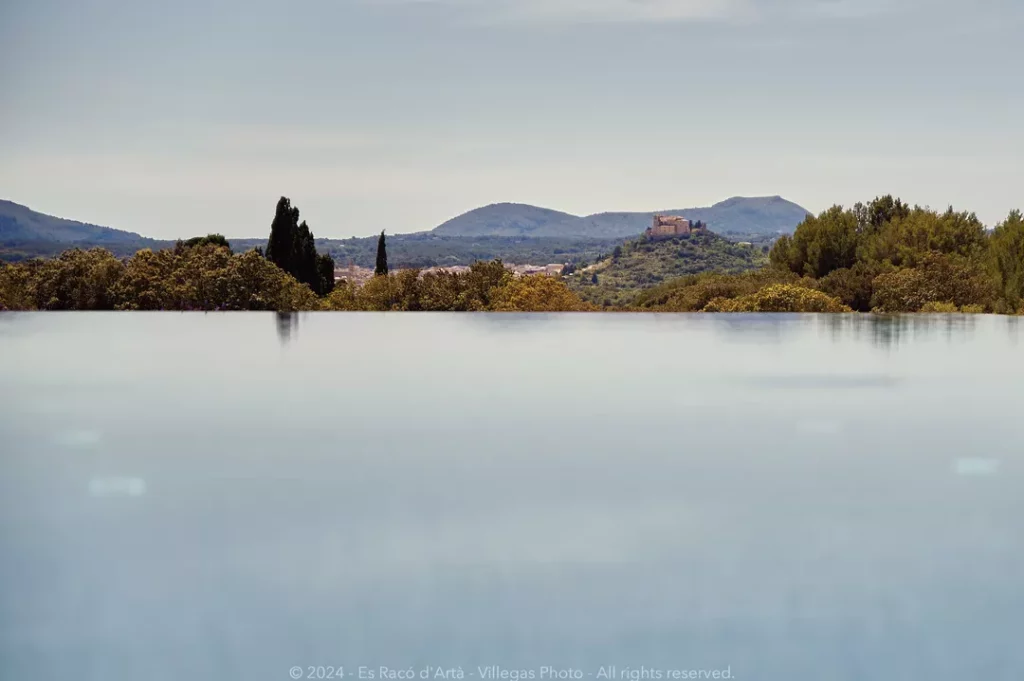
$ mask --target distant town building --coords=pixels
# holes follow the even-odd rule
[[[344,280],[353,285],[360,286],[374,276],[374,270],[370,268],[359,267],[351,263],[345,268],[340,268],[336,267],[334,271],[334,277],[336,284],[340,281]]]
[[[357,286],[361,286],[374,277],[374,269],[362,267],[350,263],[347,267],[340,267],[335,269],[334,274],[335,282],[346,281],[350,284]],[[503,266],[515,276],[536,275],[560,276],[565,267],[565,263],[556,263],[544,265],[522,265],[507,263]],[[455,266],[439,266],[420,269],[419,274],[420,278],[428,274],[465,274],[471,271],[471,266],[457,265]],[[391,271],[395,274],[402,272],[403,268],[397,268]]]
[[[701,222],[693,223],[689,220],[685,218],[677,216],[672,216],[654,215],[652,227],[648,228],[645,233],[648,237],[666,237],[686,235],[696,232],[703,232],[706,228]]]

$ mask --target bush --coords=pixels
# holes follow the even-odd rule
[[[845,304],[857,311],[866,312],[871,310],[871,303],[873,292],[873,282],[876,277],[890,268],[877,264],[858,262],[853,267],[834,270],[824,277],[817,281],[816,288],[829,295],[838,298]]]
[[[734,299],[715,298],[704,307],[704,312],[796,312],[837,313],[852,312],[851,308],[844,304],[837,298],[832,297],[818,290],[790,284],[775,284],[764,287],[754,294]]]
[[[921,307],[920,312],[923,313],[946,313],[946,314],[959,312],[959,308],[952,302],[927,302]]]
[[[950,302],[959,307],[977,305],[990,310],[996,296],[994,282],[977,262],[960,256],[929,253],[923,257],[920,267],[906,268],[879,275],[873,283],[872,307],[880,313],[920,312],[925,304]]]
[[[39,262],[32,270],[27,284],[26,292],[32,308],[48,310],[114,310],[115,303],[110,292],[124,274],[124,265],[105,249],[96,248],[85,251],[75,248],[64,252],[56,258]]]
[[[8,308],[27,310],[275,310],[287,311],[320,309],[320,304],[313,292],[254,251],[236,256],[220,245],[200,244],[155,252],[145,248],[123,263],[104,249],[70,250],[51,260],[36,260],[0,268],[0,296]]]
[[[801,281],[794,273],[774,268],[766,268],[735,275],[708,273],[679,278],[641,293],[636,299],[635,306],[644,309],[654,309],[662,311],[686,312],[703,310],[710,301],[716,298],[734,298],[755,293],[767,285],[775,283],[794,283]]]
[[[531,275],[511,279],[495,290],[491,309],[495,311],[513,312],[517,311],[528,312],[546,312],[589,311],[597,308],[585,302],[560,279],[545,275]]]

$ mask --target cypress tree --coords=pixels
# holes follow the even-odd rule
[[[318,281],[320,290],[319,295],[326,295],[332,292],[335,284],[334,279],[334,272],[335,264],[333,258],[328,254],[319,254],[317,258]]]
[[[294,251],[294,270],[292,274],[301,282],[308,284],[317,293],[319,278],[314,238],[305,220],[299,226],[296,236]]]
[[[375,275],[388,275],[388,269],[385,238],[384,231],[382,231],[379,237],[377,249],[376,260]]]
[[[297,208],[292,207],[290,200],[286,197],[281,197],[277,205],[266,250],[266,258],[285,271],[295,275],[294,261],[295,245],[298,232],[298,222],[299,212]]]
[[[333,290],[334,282],[333,276],[334,264],[333,259],[327,254],[319,255],[316,250],[314,236],[305,221],[299,222],[299,209],[292,206],[288,197],[281,197],[278,203],[266,251],[266,258],[301,282],[306,284],[318,295],[325,295]]]

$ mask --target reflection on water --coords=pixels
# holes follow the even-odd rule
[[[275,320],[278,337],[282,345],[287,345],[297,331],[299,322],[299,313],[289,312],[277,312],[275,315]]]
[[[1020,319],[1013,317],[997,317],[967,314],[930,314],[925,315],[821,315],[820,320],[830,331],[834,340],[840,340],[847,334],[853,333],[857,338],[868,337],[879,347],[890,348],[909,342],[915,338],[932,338],[941,337],[950,342],[969,342],[980,322],[997,326],[1005,326],[1008,333],[1014,333]]]
[[[77,681],[283,679],[327,666],[374,670],[457,666],[480,681],[479,665],[524,670],[572,667],[595,679],[600,669],[731,670],[733,678],[764,681],[894,679],[1017,681],[1024,676],[1024,588],[1024,457],[1019,434],[1024,376],[1017,320],[988,317],[903,317],[775,315],[687,315],[245,314],[25,314],[0,319],[0,679],[73,679]]]

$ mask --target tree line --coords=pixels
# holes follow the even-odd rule
[[[236,255],[226,247],[209,241],[190,247],[182,243],[173,248],[159,251],[144,250],[123,261],[102,248],[67,250],[58,257],[0,265],[0,310],[254,310],[289,311],[342,310],[389,311],[580,311],[594,309],[571,291],[560,278],[541,275],[516,277],[499,261],[474,264],[467,273],[404,271],[377,275],[361,287],[342,281],[323,297],[255,250]]]
[[[955,312],[1024,313],[1024,222],[1020,211],[1014,211],[990,232],[973,213],[948,209],[942,212],[919,206],[912,207],[890,194],[849,208],[837,206],[806,218],[791,236],[780,237],[769,252],[770,264],[761,270],[738,275],[704,273],[671,281],[640,293],[632,303],[633,308],[672,311],[825,311],[819,308],[886,313],[917,312]],[[807,290],[822,294],[833,300],[828,305]],[[757,297],[769,286],[775,295]]]
[[[266,247],[235,254],[223,236],[209,235],[178,242],[175,247],[157,251],[146,249],[122,260],[103,249],[69,250],[57,257],[0,265],[0,310],[239,310],[568,311],[596,309],[567,287],[563,279],[540,275],[516,278],[498,261],[477,263],[467,272],[388,270],[386,235],[378,237],[375,276],[362,286],[334,279],[334,263],[329,255],[317,253],[311,229],[286,197],[278,202]],[[890,195],[848,208],[837,206],[805,219],[791,236],[781,237],[770,250],[768,266],[740,274],[708,272],[678,278],[643,291],[617,309],[677,311],[944,312],[1024,313],[1024,220],[1017,210],[990,231],[972,213],[913,207]]]
[[[475,263],[466,273],[408,271],[388,272],[385,234],[379,235],[376,276],[362,287],[343,281],[336,287],[332,257],[317,253],[312,232],[288,198],[282,197],[276,208],[265,250],[258,247],[241,254],[233,253],[225,236],[214,234],[180,241],[172,248],[155,251],[146,248],[123,260],[101,248],[67,250],[55,258],[30,260],[12,264],[0,263],[0,310],[275,310],[280,311],[337,310],[469,311],[482,310],[523,311],[570,311],[591,309],[558,278],[544,276],[514,277],[500,261]]]

